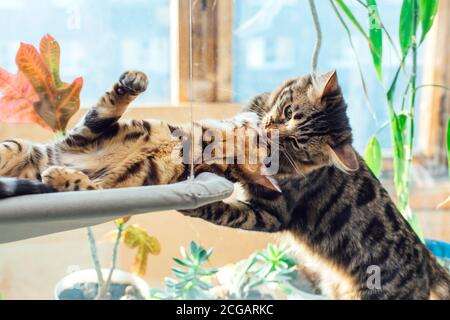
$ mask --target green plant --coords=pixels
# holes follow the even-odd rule
[[[235,271],[230,278],[228,286],[230,291],[230,298],[245,299],[254,298],[260,296],[259,291],[264,287],[270,286],[273,289],[280,289],[287,283],[296,277],[297,261],[295,257],[291,255],[287,248],[276,246],[273,244],[269,244],[266,249],[257,252],[253,254],[247,259],[238,264]]]
[[[152,297],[158,299],[174,299],[178,300],[185,299],[213,299],[214,297],[209,291],[212,287],[211,281],[213,275],[217,274],[217,269],[211,268],[205,268],[204,265],[209,259],[213,252],[212,249],[206,250],[193,241],[191,241],[189,254],[184,247],[180,248],[182,259],[176,258],[174,256],[173,260],[177,263],[178,266],[171,268],[175,278],[166,278],[166,289],[153,289],[151,293]]]
[[[207,250],[192,241],[190,245],[190,252],[187,253],[185,247],[181,248],[182,259],[173,258],[177,265],[171,269],[176,278],[166,278],[166,287],[161,289],[151,289],[150,296],[155,299],[175,299],[179,300],[190,299],[272,299],[282,296],[292,296],[305,298],[318,297],[302,291],[292,284],[298,279],[297,260],[286,247],[269,244],[266,249],[254,252],[246,259],[241,261],[234,265],[227,265],[219,269],[209,268],[204,267],[213,253],[212,249]]]
[[[347,5],[344,0],[329,1],[339,20],[345,29],[351,42],[352,35],[343,17],[344,15],[351,22],[367,41],[373,58],[373,64],[379,80],[383,84],[389,116],[393,149],[394,173],[394,183],[398,199],[398,206],[400,211],[405,217],[419,236],[423,239],[416,217],[411,211],[409,203],[410,176],[414,149],[414,120],[416,103],[417,83],[417,61],[418,51],[433,23],[439,4],[439,0],[403,0],[399,21],[399,43],[400,51],[382,22],[376,0],[357,1],[368,11],[369,33],[368,35]],[[383,49],[383,33],[387,38],[390,44],[397,53],[399,65],[395,74],[387,87],[384,86],[385,78],[382,71]],[[375,174],[379,174],[382,159],[380,146],[375,134],[369,141],[366,148],[366,160]],[[396,108],[395,94],[400,76],[406,77],[407,83],[401,101],[401,105]],[[407,67],[405,63],[409,58],[411,62],[411,67]],[[359,55],[352,46],[356,56]],[[362,76],[364,88],[365,82]]]
[[[380,175],[382,167],[382,153],[381,146],[376,136],[372,136],[374,137],[371,137],[366,147],[365,151],[365,155],[364,157],[366,162],[368,166],[375,175],[378,176]]]
[[[300,294],[300,291],[289,283],[297,277],[297,259],[290,254],[289,249],[271,244],[264,250],[255,252],[248,258],[239,262],[233,266],[226,266],[220,270],[204,267],[213,253],[212,249],[207,250],[192,241],[190,245],[190,250],[188,254],[185,248],[181,246],[182,259],[173,258],[177,265],[171,269],[176,278],[166,278],[166,287],[162,289],[151,289],[151,296],[156,299],[212,299],[217,298],[240,299],[260,299],[266,297],[273,298],[272,291],[276,290],[284,294]],[[216,287],[212,284],[216,282],[220,283]]]

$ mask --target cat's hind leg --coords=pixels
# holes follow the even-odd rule
[[[138,71],[127,71],[121,75],[118,81],[113,86],[112,90],[104,94],[99,100],[96,105],[91,108],[82,120],[70,133],[67,137],[68,143],[73,145],[74,142],[86,143],[86,139],[96,139],[96,138],[112,129],[123,114],[128,106],[136,97],[147,89],[148,83],[148,79],[145,73]]]
[[[52,166],[45,170],[42,174],[42,181],[47,185],[55,189],[60,192],[75,191],[90,190],[94,190],[101,189],[101,187],[90,179],[87,175],[80,171],[73,169],[64,167],[56,166]]]

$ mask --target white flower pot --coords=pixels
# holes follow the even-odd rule
[[[73,288],[77,285],[84,283],[98,283],[97,275],[94,269],[88,269],[75,272],[68,275],[61,279],[56,285],[54,291],[54,297],[56,300],[60,300],[60,295],[64,290]],[[119,270],[116,270],[113,272],[111,284],[128,284],[133,286],[137,289],[141,296],[147,299],[149,296],[150,288],[146,282],[141,278],[131,273]],[[109,269],[102,269],[103,277],[105,279],[107,278],[109,273]]]

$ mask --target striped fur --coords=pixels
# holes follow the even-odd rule
[[[144,72],[130,71],[124,73],[110,91],[105,93],[94,107],[90,109],[82,120],[66,137],[46,145],[33,144],[19,139],[3,141],[0,145],[0,176],[27,179],[31,181],[4,179],[0,192],[0,197],[8,197],[22,194],[55,191],[67,191],[90,190],[173,183],[185,179],[189,172],[187,163],[183,162],[182,143],[179,136],[173,134],[177,128],[188,140],[191,128],[183,126],[175,127],[164,122],[156,120],[141,120],[119,121],[122,115],[130,103],[142,92],[146,90],[148,81]],[[213,171],[223,175],[227,173],[236,180],[243,176],[250,178],[254,171],[251,166],[223,165],[212,166],[200,163],[196,167],[196,172]],[[224,139],[238,127],[245,128],[249,122],[238,119],[227,121],[205,121],[194,124],[203,132],[207,129],[221,132]]]
[[[27,179],[7,178],[0,178],[0,199],[7,198],[7,197],[23,195],[30,194],[34,194],[49,193],[57,191],[56,190],[40,182]]]
[[[268,130],[276,129],[280,130],[281,159],[280,172],[275,176],[282,190],[282,194],[262,188],[249,181],[242,181],[245,197],[232,201],[214,203],[195,210],[182,211],[187,215],[204,219],[218,225],[263,232],[280,232],[290,239],[305,262],[319,274],[323,292],[331,298],[342,299],[450,299],[450,275],[436,260],[419,239],[399,212],[386,191],[361,158],[351,147],[352,136],[346,112],[346,105],[341,93],[335,72],[320,77],[313,86],[310,75],[288,81],[272,93],[257,96],[245,110],[257,113],[261,118],[262,125]],[[373,270],[379,271],[380,288],[372,281]]]

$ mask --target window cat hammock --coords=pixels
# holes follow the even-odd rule
[[[158,211],[176,209],[192,209],[227,198],[233,191],[233,184],[225,179],[209,173],[203,173],[194,179],[169,185],[150,186],[130,188],[43,194],[15,197],[1,200],[0,209],[0,243],[4,243],[95,225],[113,220],[123,216]]]
[[[125,216],[165,210],[182,209],[193,209],[204,205],[222,200],[230,196],[233,191],[233,184],[224,178],[208,173],[204,173],[195,178],[193,176],[193,169],[191,165],[191,177],[186,181],[168,185],[148,186],[131,188],[85,191],[28,195],[4,199],[0,203],[0,243],[5,243],[101,224]],[[192,4],[189,0],[190,55],[189,53],[190,75],[189,83],[190,91],[190,119],[192,125],[193,115],[192,41]]]

